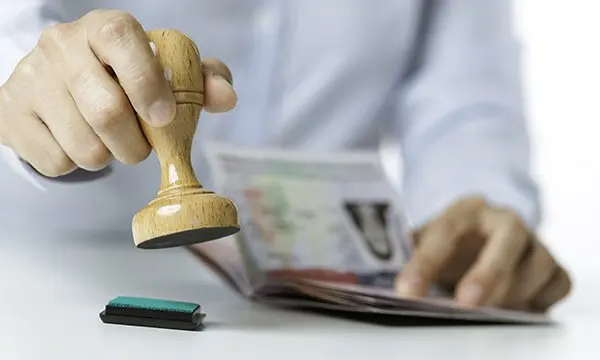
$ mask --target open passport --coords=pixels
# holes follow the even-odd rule
[[[411,253],[411,243],[400,191],[387,173],[380,153],[353,152],[329,154],[292,151],[242,149],[215,143],[206,145],[205,151],[218,192],[232,199],[237,206],[242,229],[238,234],[216,241],[191,246],[189,250],[237,292],[248,300],[274,306],[328,310],[356,315],[455,320],[479,323],[551,323],[549,315],[502,310],[491,308],[468,309],[457,305],[450,295],[438,289],[432,289],[430,297],[418,300],[401,298],[394,293],[394,281]]]

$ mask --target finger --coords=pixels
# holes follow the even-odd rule
[[[141,118],[156,126],[166,125],[173,119],[176,110],[174,97],[163,70],[156,59],[145,31],[134,17],[126,13],[114,10],[98,10],[90,13],[81,19],[87,28],[90,45],[93,51],[102,62],[112,68],[133,107]]]
[[[150,154],[151,148],[141,129],[136,116],[124,92],[98,62],[86,62],[83,56],[70,59],[70,66],[74,75],[67,85],[71,95],[75,100],[81,113],[94,131],[116,159],[125,164],[135,164],[141,162]]]
[[[504,277],[500,278],[491,291],[490,295],[486,301],[480,305],[490,307],[504,307],[508,304],[509,294],[512,287],[515,281],[515,276],[511,273],[507,273]]]
[[[233,80],[231,72],[226,65],[217,59],[209,58],[202,59],[204,77],[205,95],[205,100],[204,109],[209,112],[214,113],[220,113],[232,110],[237,105],[237,96],[235,91],[232,86]]]
[[[112,159],[112,155],[99,137],[85,120],[79,111],[75,102],[68,91],[67,87],[58,87],[53,90],[47,89],[43,89],[46,95],[43,99],[37,98],[39,101],[34,100],[33,109],[41,120],[45,123],[54,138],[59,144],[68,157],[80,168],[92,171],[100,170],[108,165]]]
[[[8,146],[18,153],[20,157],[28,163],[39,173],[45,176],[54,178],[65,175],[75,170],[77,167],[67,155],[53,137],[50,131],[34,114],[19,116],[19,128],[14,130],[6,140]]]
[[[516,277],[517,281],[513,284],[513,287],[510,292],[510,299],[509,300],[513,307],[520,308],[526,307],[550,280],[556,271],[558,266],[553,257],[545,247],[539,241],[534,241],[529,252],[522,262],[517,271]]]
[[[232,73],[226,64],[219,60],[215,58],[209,58],[205,57],[200,61],[202,61],[203,71],[217,75],[224,79],[231,85],[233,85],[233,77]]]
[[[508,211],[500,211],[493,209],[487,209],[481,216],[481,229],[488,238],[486,245],[473,265],[458,284],[456,298],[459,303],[466,306],[480,306],[486,303],[497,285],[514,271],[528,244],[528,231],[518,216]]]
[[[151,148],[141,130],[138,121],[126,95],[123,90],[111,76],[89,48],[80,44],[66,45],[62,52],[45,50],[46,55],[52,63],[57,65],[53,67],[61,70],[61,76],[69,93],[76,105],[79,112],[115,159],[126,164],[133,164],[141,162],[149,155]],[[62,101],[66,108],[62,110],[52,104],[52,108],[44,112],[44,120],[55,119],[62,122],[67,121],[51,113],[70,111],[75,111]],[[67,145],[70,155],[82,157],[87,155],[74,155],[76,145]],[[94,150],[97,157],[102,157],[103,148],[98,147]],[[60,141],[62,145],[69,142],[64,138],[68,135],[63,134]],[[53,31],[67,32],[76,30],[68,28]],[[63,125],[55,124],[52,131],[58,131],[58,127]],[[75,124],[77,120],[71,118],[70,125]],[[86,163],[90,160],[80,159]],[[48,89],[47,91],[57,91]]]
[[[484,205],[480,202],[459,203],[459,204],[449,208],[444,214],[434,221],[423,230],[417,246],[409,261],[403,268],[396,282],[396,292],[403,297],[418,297],[427,296],[431,287],[438,279],[444,267],[454,256],[458,243],[463,236],[473,229],[477,221],[475,214],[479,208]]]
[[[543,312],[548,310],[552,306],[567,296],[572,291],[572,283],[568,274],[563,268],[558,266],[549,281],[545,285],[535,296],[530,305],[531,310]]]

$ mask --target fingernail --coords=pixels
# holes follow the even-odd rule
[[[163,99],[159,99],[150,106],[149,111],[149,117],[148,121],[153,124],[160,125],[168,124],[172,119],[174,115],[175,109],[174,102]]]
[[[482,287],[478,285],[468,285],[458,291],[457,298],[458,302],[466,306],[478,306],[482,299],[484,292]]]
[[[172,69],[170,68],[165,68],[164,70],[164,74],[166,79],[170,84],[172,80]]]
[[[398,282],[396,287],[396,291],[399,296],[406,297],[413,297],[418,295],[420,288],[422,284],[422,279],[418,275],[414,274],[402,274]]]
[[[155,56],[156,54],[156,47],[155,43],[151,42],[149,42],[151,49],[154,54]]]

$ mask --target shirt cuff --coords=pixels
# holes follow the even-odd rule
[[[459,178],[450,179],[442,176],[435,179],[429,179],[420,183],[417,189],[412,190],[409,202],[408,210],[410,217],[411,227],[420,228],[442,213],[453,203],[463,198],[476,196],[485,198],[491,206],[509,208],[517,213],[530,229],[535,229],[539,226],[541,215],[539,210],[537,190],[532,181],[517,174],[491,174],[486,172],[481,174],[465,174]]]
[[[8,167],[29,184],[38,190],[44,192],[48,191],[48,186],[53,184],[62,183],[75,183],[88,182],[107,177],[113,172],[113,167],[110,165],[101,170],[92,172],[77,168],[77,169],[70,173],[56,178],[50,178],[42,175],[26,162],[21,159],[16,152],[5,146],[0,146],[0,157],[8,166]]]
[[[455,201],[470,196],[485,197],[492,206],[508,208],[516,212],[532,230],[538,227],[541,219],[538,189],[536,183],[530,174],[528,140],[523,121],[500,116],[490,117],[482,117],[469,116],[444,121],[445,127],[438,126],[421,136],[405,147],[403,194],[412,226],[420,227],[442,212]]]

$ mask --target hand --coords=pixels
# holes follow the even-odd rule
[[[156,127],[167,124],[174,118],[175,108],[174,98],[163,71],[156,60],[144,29],[131,15],[116,10],[96,10],[73,22],[56,25],[44,31],[34,49],[22,59],[8,80],[0,89],[0,144],[10,147],[44,176],[55,177],[67,174],[78,167],[92,171],[101,169],[114,159],[126,164],[139,163],[149,155],[151,148],[142,132],[135,114]],[[231,86],[231,75],[225,64],[213,59],[204,59],[204,66],[205,76],[205,110],[212,112],[226,112],[236,105],[236,95]]]
[[[495,208],[478,198],[469,198],[457,202],[448,208],[446,212],[415,233],[415,250],[410,260],[397,279],[397,292],[402,297],[418,297],[427,296],[432,285],[438,285],[453,292],[458,303],[471,307],[485,306],[541,312],[545,311],[554,304],[567,296],[571,289],[571,281],[566,271],[562,268],[548,251],[527,228],[518,215],[507,209]]]

